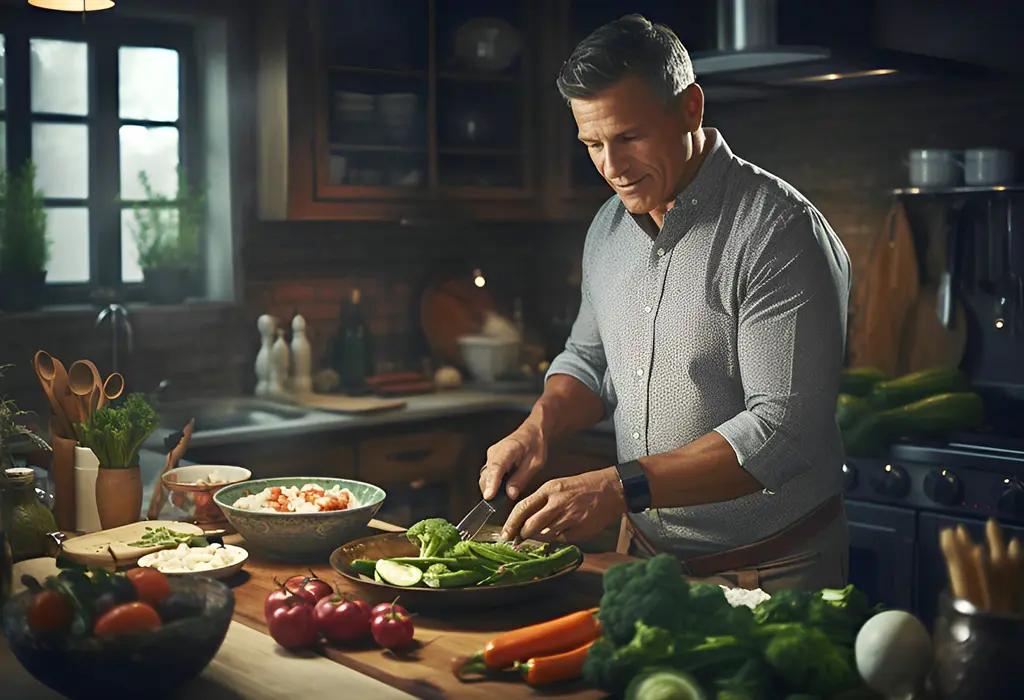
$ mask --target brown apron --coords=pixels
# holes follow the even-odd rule
[[[761,588],[760,569],[769,564],[772,569],[811,563],[821,552],[808,552],[804,546],[827,528],[843,515],[842,497],[837,494],[783,530],[757,542],[717,552],[681,560],[685,576],[694,579],[703,579],[751,590]],[[616,553],[652,557],[659,552],[627,516],[623,516]]]

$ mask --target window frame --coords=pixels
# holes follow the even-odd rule
[[[201,104],[195,27],[180,22],[119,18],[112,11],[94,14],[23,11],[0,11],[0,31],[5,43],[5,108],[0,114],[6,123],[7,167],[14,172],[32,157],[32,123],[83,123],[88,125],[89,186],[86,200],[46,198],[47,206],[80,206],[84,201],[89,217],[90,281],[79,283],[47,283],[44,305],[88,303],[98,290],[112,290],[120,301],[144,301],[143,283],[121,281],[121,218],[124,207],[119,198],[121,181],[119,129],[122,125],[165,126],[169,123],[120,118],[119,109],[119,49],[123,47],[171,48],[179,53],[179,115],[176,123],[179,133],[179,164],[185,168],[191,187],[202,181]],[[88,49],[88,115],[33,114],[31,104],[31,61],[30,40],[34,38],[86,42]],[[200,270],[204,263],[200,241]]]

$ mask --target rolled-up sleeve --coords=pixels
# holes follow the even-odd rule
[[[545,377],[545,381],[554,375],[560,374],[572,376],[586,386],[602,400],[605,408],[605,416],[611,416],[614,410],[614,398],[606,381],[607,371],[607,362],[595,314],[584,282],[580,309],[571,331],[564,350],[553,360]]]
[[[807,210],[775,226],[745,272],[742,268],[736,350],[746,409],[716,428],[734,449],[740,465],[769,490],[775,490],[798,475],[816,466],[832,468],[829,458],[838,439],[835,410],[845,337],[845,322],[849,291],[849,258],[826,227],[819,224],[816,213]]]

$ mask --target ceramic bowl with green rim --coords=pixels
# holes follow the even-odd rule
[[[256,479],[223,488],[214,494],[214,500],[221,509],[231,526],[245,539],[247,549],[255,550],[273,558],[301,562],[310,562],[327,559],[338,546],[364,535],[368,524],[383,504],[386,494],[384,490],[369,483],[347,479],[318,477],[285,477],[279,478]],[[259,494],[266,489],[293,487],[300,489],[307,484],[314,484],[328,491],[336,486],[350,491],[356,503],[345,509],[316,512],[278,512],[270,510],[235,507],[235,503],[244,496]]]

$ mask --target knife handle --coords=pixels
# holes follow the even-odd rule
[[[513,472],[507,472],[503,478],[496,494],[493,498],[488,501],[488,504],[495,510],[503,506],[508,499],[507,492],[507,484]]]

